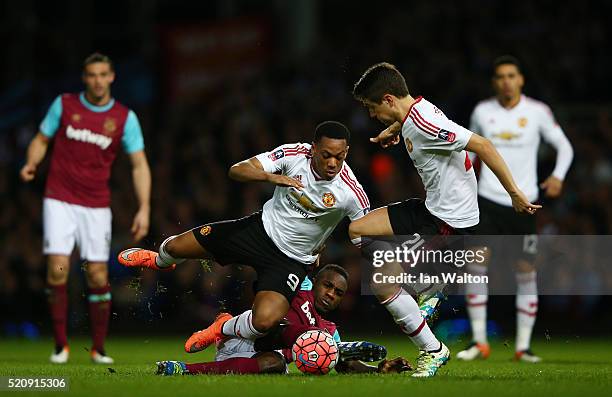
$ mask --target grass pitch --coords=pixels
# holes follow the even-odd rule
[[[114,397],[119,396],[176,396],[180,395],[221,396],[327,396],[423,396],[456,395],[497,397],[504,396],[589,396],[608,395],[612,389],[612,340],[586,340],[578,339],[534,342],[534,350],[546,360],[539,364],[515,363],[510,360],[513,354],[513,347],[500,343],[493,344],[491,357],[487,361],[463,362],[453,359],[433,379],[419,380],[405,375],[339,375],[335,373],[320,377],[302,375],[292,364],[290,375],[235,375],[163,377],[154,375],[155,360],[176,359],[191,362],[209,361],[213,353],[208,351],[192,355],[182,352],[182,338],[152,338],[147,340],[114,337],[109,340],[107,349],[117,362],[110,367],[90,364],[87,349],[90,342],[86,339],[71,339],[71,363],[59,366],[47,363],[52,343],[48,341],[29,341],[0,339],[0,376],[62,376],[70,379],[70,392],[45,392],[45,394],[73,395]],[[391,358],[402,354],[413,363],[417,352],[407,338],[376,338],[372,341],[386,345]],[[450,345],[453,356],[463,346]],[[19,392],[19,395],[32,395],[41,393]]]

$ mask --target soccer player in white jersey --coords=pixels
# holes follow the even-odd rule
[[[257,273],[256,293],[252,309],[235,317],[222,312],[210,327],[191,336],[185,345],[186,352],[197,352],[228,336],[237,336],[253,340],[263,336],[280,322],[289,310],[290,302],[309,269],[316,261],[325,241],[341,220],[347,216],[354,221],[364,216],[369,210],[368,198],[345,160],[348,153],[350,134],[346,126],[336,121],[326,121],[317,126],[312,145],[299,143],[283,145],[269,152],[263,153],[232,166],[229,172],[229,177],[242,182],[267,182],[276,185],[273,197],[265,203],[262,211],[240,219],[207,224],[165,240],[159,247],[159,253],[136,248],[126,250],[119,254],[119,262],[126,266],[136,266],[170,270],[186,259],[212,258],[221,265],[242,264],[253,266]]]
[[[475,134],[448,119],[440,109],[421,97],[414,98],[410,95],[404,78],[394,65],[387,63],[380,63],[368,68],[355,85],[353,95],[366,106],[371,117],[375,117],[389,127],[371,140],[387,147],[400,142],[400,135],[425,187],[426,201],[413,199],[376,209],[364,217],[350,224],[349,231],[352,241],[360,246],[362,236],[414,235],[472,234],[479,221],[476,178],[466,150],[474,152],[486,163],[499,179],[507,192],[516,211],[533,214],[540,206],[531,204],[517,185],[502,158],[489,140]],[[447,347],[435,337],[423,317],[415,300],[399,285],[371,283],[373,292],[419,349],[416,370],[412,377],[430,377],[435,375],[438,369],[448,361],[450,353]]]
[[[517,179],[518,185],[532,202],[538,200],[537,167],[537,154],[541,137],[557,150],[556,165],[553,172],[540,186],[550,199],[560,196],[564,178],[571,164],[573,156],[572,146],[555,120],[550,108],[546,105],[522,94],[524,80],[518,60],[511,56],[502,56],[494,61],[492,83],[496,96],[479,103],[472,112],[470,129],[492,141]],[[517,288],[516,296],[517,326],[515,360],[531,362],[542,361],[530,350],[530,340],[537,313],[538,298],[534,260],[537,253],[537,234],[535,217],[520,216],[511,210],[512,203],[502,186],[487,166],[483,165],[480,172],[478,189],[481,220],[478,229],[480,235],[518,235],[524,237],[506,241],[504,245],[509,251],[504,256],[510,256],[515,265]],[[457,354],[458,359],[469,360],[480,358],[486,359],[490,352],[486,333],[487,284],[468,284],[466,290],[467,309],[472,327],[473,340],[469,347]],[[483,275],[487,273],[487,263],[469,265],[469,271],[473,274]]]

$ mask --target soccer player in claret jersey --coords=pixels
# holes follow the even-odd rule
[[[120,252],[119,261],[124,265],[167,270],[172,269],[187,258],[212,258],[221,265],[244,264],[253,266],[257,273],[256,293],[252,309],[235,317],[221,313],[210,327],[195,334],[184,348],[189,352],[199,351],[231,335],[253,340],[263,336],[280,322],[289,309],[290,303],[308,270],[315,262],[326,239],[345,216],[356,221],[369,211],[368,198],[345,161],[349,148],[350,133],[346,126],[336,121],[327,121],[317,125],[312,145],[299,143],[284,145],[231,166],[229,176],[238,181],[267,182],[276,185],[273,197],[265,203],[262,211],[237,220],[210,223],[165,240],[156,252],[135,248]]]
[[[385,147],[398,144],[402,138],[407,150],[423,182],[426,192],[426,201],[413,199],[376,209],[364,217],[350,224],[349,231],[352,241],[359,246],[362,242],[362,236],[461,234],[472,234],[479,221],[476,178],[466,150],[477,153],[495,174],[511,198],[512,204],[516,211],[532,214],[541,206],[531,204],[517,185],[504,161],[489,140],[475,134],[448,119],[440,109],[421,97],[414,98],[410,95],[404,78],[394,65],[387,63],[380,63],[368,68],[355,85],[353,94],[368,110],[369,114],[389,127],[371,140]],[[435,375],[438,369],[448,361],[450,353],[447,347],[435,337],[423,317],[415,300],[400,286],[371,283],[373,291],[403,330],[419,348],[420,352],[413,377],[430,377]]]
[[[492,141],[517,179],[517,183],[531,201],[538,201],[537,168],[537,155],[541,137],[557,150],[557,159],[555,169],[541,185],[547,197],[555,198],[560,195],[564,178],[572,162],[573,148],[547,105],[522,94],[524,80],[518,60],[511,56],[502,56],[494,61],[492,83],[495,93],[495,97],[479,102],[472,113],[470,129]],[[542,360],[530,350],[531,333],[536,319],[538,301],[536,275],[534,263],[537,252],[536,218],[521,216],[512,210],[512,203],[502,186],[485,163],[481,168],[478,187],[480,215],[480,223],[477,229],[480,235],[523,235],[520,239],[504,240],[505,257],[509,255],[515,266],[517,289],[516,293],[517,327],[515,350],[515,359],[528,362],[538,362]],[[467,284],[466,293],[467,307],[474,339],[468,348],[458,353],[457,358],[465,360],[488,357],[490,351],[486,336],[487,284]],[[487,262],[480,264],[469,264],[468,271],[473,274],[483,275],[487,273]],[[487,250],[490,254],[495,255],[495,248]]]
[[[380,361],[386,354],[386,349],[382,346],[368,342],[341,342],[339,333],[335,324],[321,317],[336,309],[340,304],[347,289],[348,281],[348,274],[343,268],[337,265],[330,264],[320,268],[311,283],[307,277],[302,284],[300,290],[293,299],[289,310],[282,324],[265,337],[253,341],[238,337],[231,337],[218,344],[215,361],[193,364],[188,364],[178,361],[162,361],[157,363],[157,374],[164,375],[225,374],[286,373],[288,363],[292,361],[291,348],[299,336],[308,330],[323,329],[333,336],[339,345],[340,359],[335,368],[340,373],[395,373],[407,371],[411,369],[407,361],[400,357],[390,360],[383,360],[376,366],[368,365],[361,361]]]
[[[121,146],[131,159],[133,181],[139,205],[131,230],[137,242],[147,234],[149,226],[151,176],[145,153],[141,129],[135,113],[111,97],[110,87],[115,77],[112,61],[106,56],[96,53],[85,59],[83,70],[85,91],[79,94],[62,94],[55,99],[40,126],[40,130],[28,146],[27,161],[19,174],[26,183],[35,177],[37,168],[44,157],[50,142],[54,141],[43,203],[43,215],[44,253],[47,257],[47,277],[50,308],[56,348],[50,359],[52,363],[66,363],[69,355],[66,331],[67,313],[67,297],[66,286],[70,265],[70,256],[76,243],[79,247],[81,258],[86,261],[89,308],[93,346],[90,352],[92,360],[97,363],[110,364],[114,360],[105,354],[104,343],[107,334],[111,301],[111,291],[108,281],[107,262],[110,254],[111,226],[110,192],[108,184],[112,164]]]

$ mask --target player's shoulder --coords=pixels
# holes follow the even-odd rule
[[[369,200],[367,195],[363,187],[359,182],[349,165],[345,162],[338,176],[337,182],[342,191],[348,196],[359,202],[359,205],[363,208],[369,208]]]
[[[291,157],[300,158],[309,157],[312,155],[312,151],[311,144],[298,142],[296,143],[290,143],[281,145],[277,150],[282,151],[282,155],[289,158]]]
[[[128,106],[119,101],[115,98],[113,98],[114,100],[114,104],[113,108],[124,113],[129,114],[130,112],[135,114]]]
[[[477,103],[474,108],[473,113],[477,114],[481,112],[487,112],[496,107],[497,103],[497,99],[495,97],[491,97],[482,100]]]
[[[522,97],[526,106],[535,111],[543,112],[548,114],[551,113],[551,109],[549,105],[542,101],[525,95],[522,96]]]

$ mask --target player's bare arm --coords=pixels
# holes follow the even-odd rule
[[[499,180],[512,199],[512,203],[515,210],[520,213],[526,213],[533,214],[543,206],[530,203],[524,194],[517,186],[506,164],[501,156],[497,151],[492,143],[487,139],[477,134],[473,134],[464,149],[476,153],[481,160],[489,167]]]
[[[382,148],[387,148],[391,146],[397,145],[401,140],[400,136],[402,124],[397,121],[391,125],[381,132],[375,137],[370,138],[370,142],[375,143],[379,143]]]
[[[134,187],[139,205],[139,209],[134,217],[131,232],[135,241],[139,241],[148,234],[150,219],[150,203],[151,181],[151,174],[145,152],[142,150],[130,154],[130,158],[132,166],[132,174]]]
[[[265,171],[260,161],[256,157],[251,158],[240,162],[231,167],[228,174],[230,178],[240,182],[268,182],[280,186],[293,187],[300,190],[303,188],[303,184],[296,179],[283,175],[270,173]]]
[[[369,365],[357,360],[343,361],[338,363],[335,368],[338,373],[346,374],[355,373],[378,373],[382,374],[399,373],[410,371],[413,369],[409,362],[404,357],[398,357],[391,360],[383,360],[376,366]]]
[[[24,182],[28,182],[34,179],[38,165],[42,162],[46,153],[50,139],[40,132],[38,132],[34,138],[33,138],[28,147],[26,164],[22,168],[20,172],[20,177]]]

